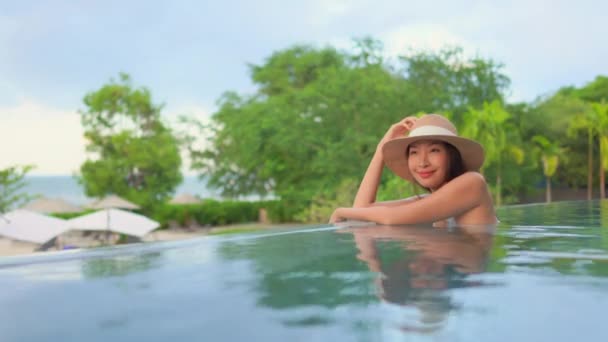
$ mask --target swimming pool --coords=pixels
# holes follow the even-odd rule
[[[608,337],[604,316],[608,307],[608,200],[508,207],[500,211],[501,224],[493,234],[481,229],[454,229],[450,231],[426,227],[365,227],[339,228],[320,226],[227,237],[207,237],[188,241],[155,243],[82,251],[73,251],[37,256],[0,258],[0,341],[164,341],[271,340],[308,341],[312,340],[361,341],[373,340],[492,341],[605,341]]]

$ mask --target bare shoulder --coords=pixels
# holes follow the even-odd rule
[[[468,171],[456,178],[461,178],[471,182],[480,182],[484,184],[486,184],[485,178],[481,173],[473,171]]]
[[[448,183],[449,184],[454,187],[462,188],[462,187],[470,189],[483,189],[487,187],[487,184],[485,178],[481,173],[472,171],[468,171],[457,177]]]

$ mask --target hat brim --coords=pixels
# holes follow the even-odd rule
[[[423,135],[425,136],[407,137],[399,138],[388,141],[383,147],[383,158],[386,166],[399,176],[412,182],[415,179],[409,170],[408,163],[408,159],[406,152],[409,145],[417,141],[430,140],[442,141],[453,145],[460,153],[466,171],[479,171],[484,162],[485,154],[483,147],[475,141],[457,136],[435,135]]]

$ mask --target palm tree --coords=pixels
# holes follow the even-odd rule
[[[598,116],[596,112],[590,109],[589,105],[576,98],[573,98],[569,101],[576,101],[575,104],[580,111],[570,122],[568,129],[568,135],[571,137],[575,137],[579,131],[585,131],[587,135],[587,153],[588,163],[587,186],[587,199],[592,200],[593,176],[593,139],[597,133],[598,121]]]
[[[531,139],[537,144],[540,153],[543,166],[543,172],[546,179],[546,202],[550,203],[552,201],[551,186],[551,179],[554,175],[557,169],[559,162],[559,156],[563,154],[564,149],[559,146],[556,142],[552,142],[544,136],[540,135],[536,135]]]
[[[599,103],[592,103],[591,106],[595,116],[597,114],[597,125],[594,127],[597,131],[599,141],[600,153],[599,173],[600,181],[600,196],[602,199],[606,198],[605,189],[605,169],[608,168],[608,105],[603,101]]]
[[[472,108],[464,115],[464,122],[463,135],[477,141],[484,146],[485,152],[485,159],[484,168],[490,165],[496,165],[495,196],[495,202],[497,206],[501,206],[502,196],[502,182],[501,171],[504,159],[507,155],[511,157],[520,165],[523,161],[524,154],[523,149],[512,143],[519,140],[518,133],[519,132],[513,124],[509,122],[511,115],[507,112],[499,101],[496,100],[490,103],[484,103],[482,110],[476,110]]]

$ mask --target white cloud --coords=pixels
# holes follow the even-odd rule
[[[385,52],[387,56],[392,57],[407,54],[411,48],[416,51],[431,51],[436,52],[447,46],[460,46],[467,52],[476,50],[475,46],[462,36],[451,30],[439,24],[434,24],[427,23],[423,24],[417,24],[398,27],[384,33],[380,35],[380,40],[384,42]]]
[[[79,116],[76,112],[47,107],[32,101],[21,101],[17,106],[0,107],[0,160],[0,168],[16,165],[23,165],[30,164],[36,166],[31,174],[70,174],[76,172],[81,164],[85,159],[85,142]]]

